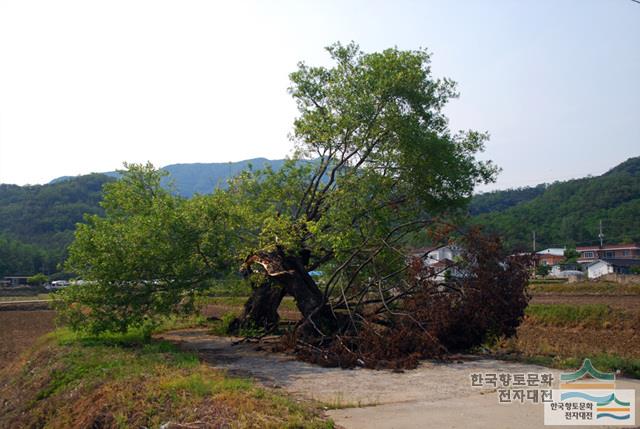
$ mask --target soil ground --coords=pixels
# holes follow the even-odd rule
[[[610,306],[611,308],[640,313],[640,295],[592,295],[546,294],[535,294],[529,303],[536,304],[570,304],[574,305],[595,304],[604,304]]]
[[[35,342],[38,337],[53,330],[55,325],[54,322],[55,312],[51,310],[37,310],[33,311],[16,309],[15,308],[9,311],[0,308],[0,367],[3,367],[18,356]]]

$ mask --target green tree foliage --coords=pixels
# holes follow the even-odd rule
[[[0,235],[0,278],[10,275],[29,275],[37,272],[47,266],[47,254],[37,246],[25,244],[19,241],[7,238]]]
[[[564,255],[565,259],[564,263],[569,264],[575,264],[580,256],[580,253],[574,248],[568,248],[564,250]]]
[[[29,285],[40,286],[41,286],[49,280],[47,276],[42,273],[39,273],[32,276],[28,277],[27,282]]]
[[[40,272],[54,273],[66,256],[66,249],[73,239],[73,233],[76,223],[81,222],[84,214],[101,214],[102,210],[98,204],[102,197],[102,186],[114,179],[98,174],[83,176],[54,184],[30,186],[0,185],[0,256],[0,274],[15,274],[28,275]]]
[[[551,266],[541,264],[536,267],[536,274],[539,276],[547,276],[551,271]]]
[[[67,269],[80,275],[87,283],[66,288],[60,295],[59,308],[65,321],[74,328],[97,332],[107,330],[125,331],[128,327],[153,324],[158,317],[190,309],[195,292],[212,278],[228,271],[236,251],[233,238],[229,232],[235,229],[233,213],[226,210],[226,196],[222,193],[187,200],[174,196],[160,186],[162,175],[150,165],[134,165],[122,172],[122,178],[105,186],[105,194],[103,202],[104,216],[93,215],[87,216],[84,224],[78,224],[74,241],[69,250],[69,258],[66,263]]]
[[[260,284],[259,292],[271,288],[294,296],[302,315],[323,318],[317,307],[327,304],[327,296],[343,299],[369,284],[366,279],[386,277],[389,284],[397,280],[390,275],[407,262],[398,250],[406,245],[406,237],[429,224],[435,215],[461,207],[467,203],[476,184],[491,181],[497,169],[491,163],[477,161],[475,156],[483,147],[485,135],[474,131],[454,133],[449,130],[442,109],[448,100],[456,96],[454,83],[446,79],[434,79],[431,75],[429,55],[424,51],[405,51],[389,49],[379,53],[364,54],[356,45],[335,44],[327,49],[334,63],[333,68],[314,67],[301,63],[297,71],[291,74],[291,92],[300,113],[294,124],[293,138],[297,147],[293,159],[277,172],[269,170],[244,174],[229,187],[235,201],[249,212],[257,237],[244,269],[265,275],[272,284]],[[315,269],[328,273],[321,290],[307,272]],[[268,305],[279,300],[266,293]],[[299,159],[314,159],[315,163],[299,164]],[[330,312],[325,310],[324,315],[331,319]]]
[[[473,216],[485,213],[503,211],[509,208],[524,202],[529,201],[543,194],[546,188],[546,184],[541,184],[534,187],[528,187],[488,192],[476,195],[473,197],[469,206],[469,213]]]

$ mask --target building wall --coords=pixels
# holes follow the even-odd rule
[[[580,248],[576,249],[580,252],[580,260],[594,260],[606,258],[607,259],[640,259],[640,249],[635,248],[635,245],[625,249],[623,246],[617,247],[610,250],[606,248],[602,249],[596,247],[590,248]]]
[[[564,256],[552,255],[539,255],[539,263],[543,265],[547,265],[552,266],[560,263],[565,259]]]
[[[587,274],[589,279],[597,278],[602,276],[613,272],[613,267],[608,264],[604,262],[599,262],[592,265],[587,268]]]

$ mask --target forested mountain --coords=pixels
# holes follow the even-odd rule
[[[280,169],[286,160],[269,160],[265,158],[256,158],[237,162],[217,163],[198,163],[176,164],[169,165],[160,168],[170,174],[163,181],[163,185],[171,187],[177,195],[189,198],[196,194],[208,194],[218,187],[226,188],[226,181],[241,172],[249,168],[257,169],[261,169],[268,165],[275,170]],[[53,180],[51,183],[58,183],[62,181],[69,180],[71,176],[64,176]],[[102,174],[112,177],[118,177],[118,173],[114,171],[108,172]]]
[[[501,235],[510,249],[531,249],[532,231],[536,231],[538,247],[589,244],[598,242],[598,221],[602,220],[606,242],[640,241],[640,156],[628,160],[600,176],[523,188],[485,193],[474,196],[469,208],[473,223],[484,225],[487,230]],[[76,223],[81,221],[84,213],[101,213],[100,202],[104,183],[114,180],[115,172],[60,178],[47,185],[28,186],[0,185],[0,276],[11,274],[53,273],[64,258],[67,246],[71,242]],[[268,161],[264,157],[235,163],[176,164],[163,167],[170,175],[167,179],[179,195],[189,197],[197,193],[208,193],[251,165],[255,170],[269,164],[275,169],[282,167],[283,160]]]
[[[101,213],[99,202],[102,198],[102,186],[107,182],[115,179],[99,174],[90,174],[52,184],[30,186],[0,185],[0,276],[11,274],[31,274],[42,271],[49,273],[55,272],[57,264],[63,260],[66,248],[72,240],[76,223],[81,221],[85,213]]]
[[[526,187],[489,192],[475,195],[472,199],[469,209],[469,213],[473,216],[485,213],[494,212],[500,212],[518,204],[531,200],[544,193],[547,186],[546,184],[541,184],[534,187]]]
[[[169,177],[165,178],[164,184],[171,182],[172,186],[177,194],[188,198],[196,194],[207,194],[212,192],[215,188],[220,187],[225,188],[227,180],[237,175],[250,167],[254,169],[261,169],[268,165],[275,170],[279,170],[283,165],[286,160],[269,160],[264,157],[236,162],[222,163],[203,163],[175,164],[164,167],[161,169],[169,173]]]
[[[98,204],[102,198],[102,187],[105,183],[115,180],[120,175],[114,172],[76,176],[64,176],[56,179],[45,185],[23,186],[0,184],[0,278],[6,275],[30,275],[41,271],[48,274],[57,272],[59,264],[65,259],[67,246],[72,241],[76,223],[81,222],[85,213],[92,214],[103,212]],[[188,198],[197,193],[204,194],[211,193],[217,186],[225,187],[227,180],[248,168],[261,169],[268,165],[275,170],[281,168],[285,161],[258,158],[233,163],[185,164],[174,164],[161,168],[170,174],[164,179],[164,185],[172,188],[177,194]]]
[[[640,241],[640,157],[631,158],[602,175],[514,190],[498,191],[475,196],[470,206],[470,214],[477,214],[472,221],[484,225],[488,230],[503,236],[506,243],[512,249],[531,249],[532,235],[535,230],[539,248],[550,246],[579,245],[594,244],[598,242],[599,221],[602,220],[605,241],[610,243]]]

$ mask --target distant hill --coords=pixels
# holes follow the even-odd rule
[[[40,271],[51,273],[57,271],[56,266],[64,259],[67,246],[72,241],[76,223],[82,221],[85,213],[94,214],[103,212],[98,204],[102,198],[102,185],[115,179],[99,174],[90,174],[52,184],[30,186],[0,185],[0,277],[9,274],[33,274]]]
[[[478,195],[473,198],[469,209],[476,223],[484,225],[486,229],[502,236],[507,246],[513,249],[530,249],[532,245],[532,232],[536,232],[538,248],[553,246],[594,244],[598,242],[599,223],[602,219],[605,241],[610,243],[640,241],[640,156],[629,159],[600,176],[591,177],[524,188],[492,192]]]
[[[629,159],[600,176],[480,194],[473,197],[469,209],[472,221],[503,237],[506,245],[512,249],[531,249],[531,232],[536,231],[538,247],[597,243],[598,223],[602,219],[606,242],[640,241],[640,157]],[[0,185],[0,277],[9,274],[32,274],[42,271],[54,273],[58,264],[64,260],[67,246],[72,240],[76,222],[81,222],[84,213],[101,213],[102,186],[119,175],[115,171],[102,174],[59,178],[46,185],[28,186]],[[276,170],[282,167],[284,160],[270,160],[258,158],[234,163],[176,164],[164,167],[176,193],[185,197],[212,192],[217,186],[224,187],[226,181],[251,165],[255,170],[269,165]]]
[[[65,176],[52,180],[49,184],[32,186],[0,185],[0,277],[11,274],[19,274],[30,275],[38,272],[53,273],[58,271],[58,266],[66,257],[66,250],[73,238],[76,223],[81,222],[85,213],[91,214],[102,213],[99,203],[102,198],[102,186],[120,175],[116,171],[78,176]],[[177,194],[188,198],[197,193],[204,194],[210,193],[217,187],[225,187],[227,180],[250,167],[260,169],[268,165],[276,171],[283,166],[285,160],[269,160],[264,157],[239,162],[215,163],[174,164],[161,168],[170,174],[163,183]]]
[[[167,165],[167,166],[160,168],[170,174],[164,179],[163,184],[172,188],[176,194],[189,198],[196,194],[208,194],[218,187],[225,188],[227,180],[246,170],[251,166],[254,169],[260,169],[269,166],[275,170],[280,169],[286,160],[269,160],[265,158],[256,158],[237,162],[215,163],[192,163]],[[52,180],[50,184],[58,183],[73,178],[72,176],[64,176]],[[102,173],[100,173],[111,177],[118,177],[118,173],[114,171]]]

